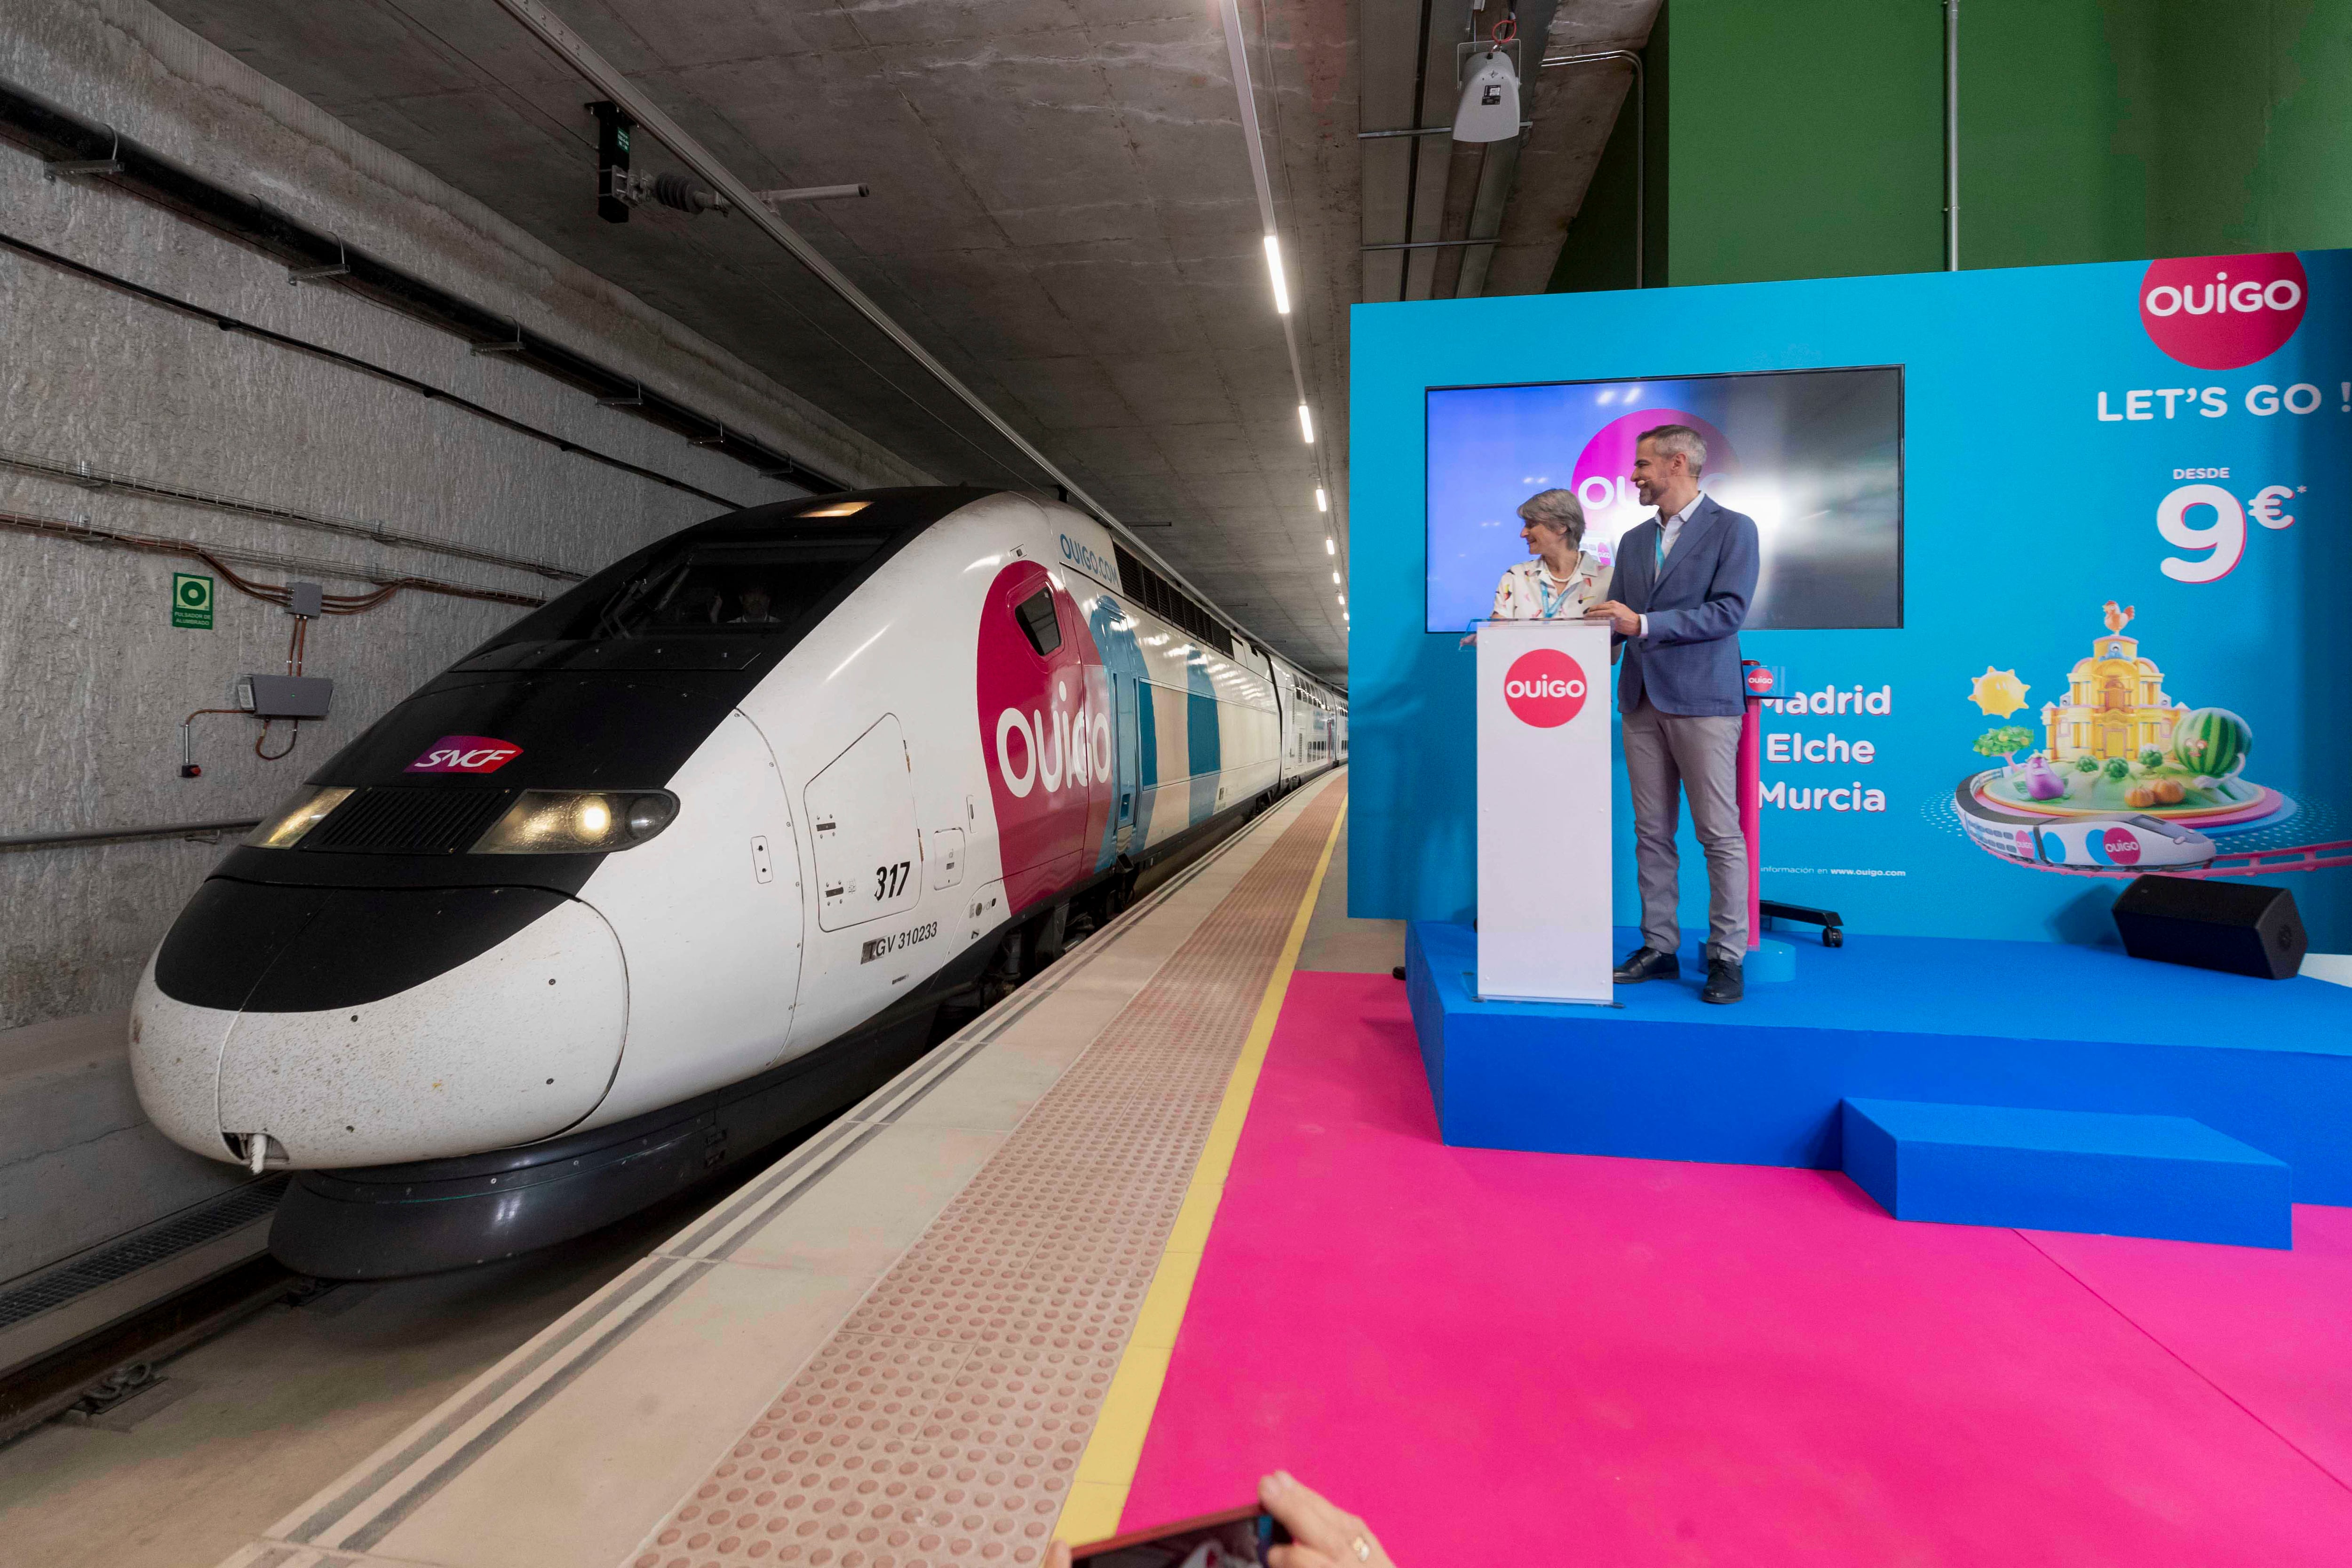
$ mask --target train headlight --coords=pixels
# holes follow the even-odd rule
[[[350,787],[305,787],[276,813],[263,820],[243,841],[249,847],[281,848],[292,847],[353,792]]]
[[[674,819],[678,806],[675,796],[666,792],[599,792],[529,790],[473,845],[474,853],[522,854],[607,852],[629,848],[657,835]]]

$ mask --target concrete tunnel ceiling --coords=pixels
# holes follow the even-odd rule
[[[1346,629],[1331,574],[1346,564],[1347,309],[1358,300],[1540,289],[1626,89],[1622,71],[1532,72],[1534,132],[1477,199],[1491,148],[1358,141],[1358,131],[1412,123],[1417,39],[1429,58],[1419,124],[1450,121],[1454,47],[1472,17],[1465,0],[1244,0],[1239,11],[1294,301],[1292,323],[1318,440],[1301,442],[1292,360],[1270,298],[1259,211],[1219,8],[1212,0],[868,0],[740,5],[733,0],[551,0],[556,13],[755,189],[866,182],[870,198],[788,205],[789,220],[985,400],[1242,626],[1309,670],[1345,679]],[[941,480],[1050,489],[1051,481],[877,331],[744,221],[641,205],[623,226],[594,216],[594,126],[582,79],[488,0],[159,0],[173,18],[734,353]],[[1658,0],[1526,6],[1528,56],[1643,42]],[[1498,237],[1484,278],[1466,276],[1458,251],[1361,254],[1360,245],[1401,238],[1411,191],[1412,238]],[[641,136],[638,172],[678,166]]]

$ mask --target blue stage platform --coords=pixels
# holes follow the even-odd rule
[[[1794,982],[1749,987],[1747,1001],[1726,1008],[1700,1004],[1686,957],[1685,980],[1619,988],[1619,1009],[1480,1001],[1473,994],[1475,934],[1465,925],[1416,921],[1408,931],[1408,994],[1445,1143],[1465,1146],[1832,1169],[1843,1165],[1840,1101],[1851,1098],[2191,1117],[2290,1166],[2295,1202],[2352,1205],[2352,989],[2301,977],[2275,983],[2135,960],[2116,952],[2046,943],[1851,935],[1838,951],[1799,942]]]

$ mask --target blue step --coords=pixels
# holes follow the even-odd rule
[[[2074,1111],[1849,1098],[1841,1106],[1844,1172],[1898,1219],[2193,1240],[2282,1248],[2291,1247],[2291,1170],[2283,1162],[2186,1117]]]

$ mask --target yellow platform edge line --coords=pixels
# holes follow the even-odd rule
[[[1349,805],[1343,798],[1276,961],[1158,1267],[1056,1521],[1054,1535],[1080,1544],[1115,1536],[1170,1363],[1176,1337],[1270,1044]]]

